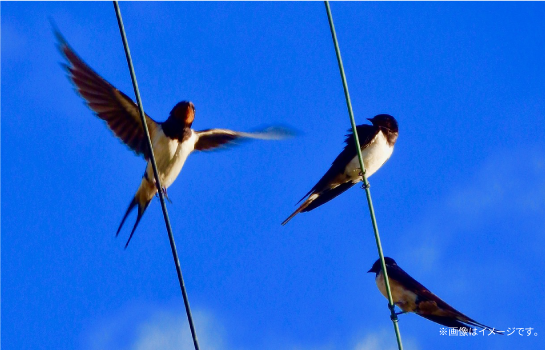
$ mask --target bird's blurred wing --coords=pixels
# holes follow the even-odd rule
[[[203,151],[207,151],[236,144],[239,141],[250,139],[275,140],[285,139],[286,138],[292,136],[292,132],[287,129],[279,127],[272,127],[256,132],[239,132],[226,129],[211,129],[199,131],[195,131],[198,138],[195,145],[195,150]]]

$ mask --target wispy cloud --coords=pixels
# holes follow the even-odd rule
[[[109,317],[100,321],[86,337],[84,348],[89,350],[128,349],[140,350],[171,349],[194,350],[190,332],[185,313],[180,309],[180,305],[176,305],[176,311],[173,307],[150,305],[139,305],[130,302],[117,312]],[[223,327],[210,313],[202,310],[197,310],[192,314],[198,331],[199,341],[202,348],[213,350],[225,349]]]
[[[181,317],[180,313],[175,314],[171,311],[161,310],[152,315],[152,317],[141,324],[132,348],[139,350],[170,349],[176,349],[189,350],[194,349],[189,330],[185,320],[185,315]],[[195,321],[199,326],[199,331],[201,335],[201,341],[203,348],[214,350],[224,349],[220,327],[216,324],[211,316],[203,312],[197,312],[195,315]]]
[[[462,180],[463,186],[457,188],[447,199],[448,208],[460,215],[468,215],[473,218],[495,212],[513,211],[518,212],[543,212],[545,208],[545,154],[540,151],[510,151],[503,154],[497,154],[489,158],[477,173],[471,178],[469,184]]]
[[[468,231],[484,228],[492,222],[497,222],[508,216],[531,216],[533,220],[540,220],[545,225],[545,153],[540,150],[512,150],[503,152],[499,152],[489,157],[476,172],[467,174],[466,178],[449,181],[453,188],[441,199],[433,203],[420,215],[421,219],[417,226],[410,228],[403,236],[412,241],[405,246],[413,248],[404,251],[410,260],[430,271],[444,253],[450,243]],[[415,243],[413,237],[420,237]]]
[[[396,350],[398,349],[396,340],[393,329],[383,329],[378,331],[369,333],[363,336],[364,337],[355,344],[354,350]],[[403,348],[406,350],[418,350],[419,348],[417,344],[413,339],[405,337],[401,340],[403,340]]]
[[[449,193],[435,203],[431,203],[428,211],[424,213],[418,226],[411,228],[412,234],[403,235],[408,238],[419,237],[417,244],[413,241],[406,253],[411,255],[406,260],[418,265],[428,266],[429,273],[453,240],[463,232],[506,215],[528,215],[534,220],[540,220],[545,223],[545,153],[537,150],[530,152],[518,152],[512,151],[494,155],[484,162],[480,169],[455,185]],[[193,346],[185,314],[177,306],[129,304],[100,322],[87,336],[84,348],[89,350],[128,349],[142,350],[161,349],[177,349],[192,350]],[[333,350],[341,349],[364,350],[393,350],[397,348],[392,329],[381,329],[375,331],[349,335],[339,342],[333,340],[319,344],[305,344],[295,340],[288,344],[282,344],[282,348],[302,350],[310,349]],[[228,331],[229,325],[224,324],[210,312],[199,309],[195,309],[194,316],[202,348],[213,350],[221,349],[233,350],[234,346],[229,344]],[[404,348],[412,350],[420,349],[414,339],[404,336]],[[242,349],[254,349],[250,344],[241,344]]]
[[[164,306],[138,305],[134,303],[129,303],[121,309],[106,319],[101,320],[86,337],[84,348],[90,350],[128,349],[135,350],[152,350],[159,349],[166,350],[175,349],[190,350],[194,349],[191,336],[185,314],[179,310]],[[354,339],[348,343],[331,341],[323,344],[306,344],[298,342],[294,344],[282,344],[282,349],[305,350],[339,350],[343,349],[362,350],[397,350],[395,336],[392,329],[382,329],[376,331],[355,335],[347,335],[344,339]],[[201,348],[211,350],[235,350],[234,346],[229,344],[227,337],[229,326],[223,324],[210,312],[197,309],[193,313],[198,333],[199,341]],[[407,337],[403,339],[405,350],[419,350],[417,344],[414,339]],[[250,344],[245,344],[242,349],[254,349],[255,347]]]

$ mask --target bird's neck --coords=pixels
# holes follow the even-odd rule
[[[162,125],[163,133],[168,137],[172,139],[177,139],[180,143],[190,138],[191,134],[191,126],[184,123],[182,123],[178,120],[172,118],[168,118]]]
[[[380,128],[381,130],[385,136],[388,144],[389,144],[389,146],[393,147],[396,141],[398,136],[398,132],[397,131],[393,131],[387,128],[381,127]]]

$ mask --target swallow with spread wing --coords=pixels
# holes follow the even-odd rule
[[[290,215],[281,225],[287,224],[295,215],[301,212],[308,212],[326,203],[347,190],[362,180],[360,165],[352,131],[346,137],[344,150],[339,154],[325,174],[316,184],[299,202],[304,201],[297,210]],[[373,125],[362,124],[356,127],[367,177],[373,175],[391,156],[398,134],[398,124],[393,116],[386,114],[381,114],[368,119]]]
[[[127,247],[141,218],[157,191],[154,175],[150,159],[150,151],[142,124],[138,107],[135,102],[104,79],[85,63],[74,51],[60,33],[55,31],[59,49],[69,64],[63,64],[77,91],[89,107],[100,119],[104,120],[114,134],[138,155],[142,155],[148,162],[144,177],[121,222],[117,231],[117,236],[131,211],[137,206],[138,210],[137,218],[125,247]],[[157,166],[164,194],[169,186],[173,183],[179,174],[189,154],[195,150],[202,151],[211,150],[232,143],[238,139],[248,138],[272,140],[285,138],[291,131],[278,127],[273,127],[253,133],[240,132],[223,129],[212,129],[200,131],[196,131],[191,128],[195,115],[195,108],[192,102],[182,101],[175,105],[166,121],[158,122],[146,115],[145,119],[153,146]]]
[[[413,312],[425,318],[450,328],[466,328],[469,332],[473,332],[473,327],[477,327],[491,331],[497,334],[502,334],[503,332],[482,324],[472,319],[456,310],[434,294],[399,267],[393,258],[385,257],[385,262],[393,300],[395,304],[403,311],[397,314]],[[375,281],[380,292],[388,299],[380,259],[374,263],[372,267],[368,272],[376,273]]]

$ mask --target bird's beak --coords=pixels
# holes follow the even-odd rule
[[[365,118],[368,120],[372,122],[373,120],[373,118]]]
[[[373,272],[371,268],[367,273],[369,273]]]

